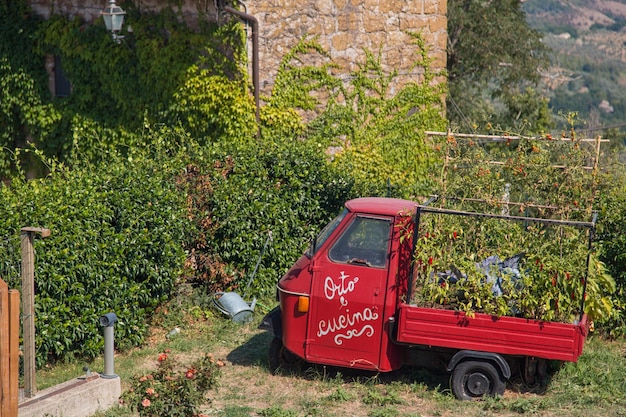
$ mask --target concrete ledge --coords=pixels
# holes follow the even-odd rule
[[[37,393],[35,397],[26,399],[19,404],[18,417],[88,417],[99,411],[104,411],[118,402],[121,392],[121,381],[119,377],[111,379],[102,378],[97,374],[88,378],[79,378],[48,388]]]

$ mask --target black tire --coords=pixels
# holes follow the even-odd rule
[[[282,370],[296,373],[301,371],[304,367],[305,361],[288,350],[284,346],[281,339],[276,336],[271,342],[269,349],[269,364],[270,372],[274,375],[280,370]]]
[[[547,373],[547,360],[538,358],[532,358],[526,357],[520,360],[520,366],[522,381],[529,386],[541,383],[546,377]]]
[[[451,388],[456,398],[460,400],[477,400],[483,397],[501,395],[504,393],[506,384],[504,379],[494,365],[488,362],[480,361],[467,361],[459,364],[454,369],[451,380]]]

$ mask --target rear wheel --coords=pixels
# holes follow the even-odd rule
[[[505,390],[505,382],[499,371],[490,362],[478,361],[465,361],[456,366],[453,372],[451,380],[451,388],[456,398],[462,400],[476,400],[486,396],[491,396],[502,395]]]
[[[547,360],[539,358],[527,357],[521,360],[521,364],[522,370],[521,374],[524,382],[529,385],[533,385],[541,382],[546,377],[547,373]]]
[[[292,372],[299,372],[304,368],[305,361],[288,350],[284,346],[281,339],[275,336],[270,345],[269,352],[269,365],[271,374],[276,374],[279,369]]]

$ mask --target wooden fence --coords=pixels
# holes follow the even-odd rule
[[[0,417],[18,417],[19,377],[19,342],[20,320],[20,293],[16,290],[9,290],[7,285],[4,281],[0,279]]]

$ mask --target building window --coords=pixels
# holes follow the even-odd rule
[[[46,58],[46,68],[49,78],[48,84],[51,94],[55,97],[66,97],[70,95],[71,91],[71,84],[62,68],[60,55],[48,55]]]

